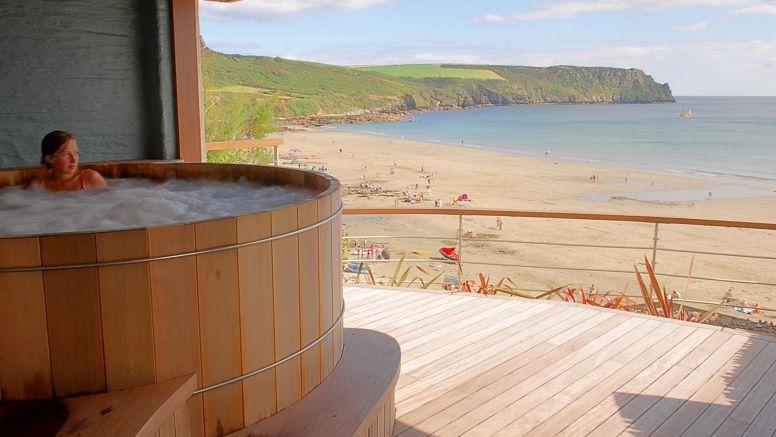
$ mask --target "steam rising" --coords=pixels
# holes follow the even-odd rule
[[[145,179],[109,180],[109,188],[102,190],[52,193],[41,190],[26,191],[17,186],[0,189],[0,236],[7,236],[123,229],[193,221],[238,215],[250,212],[266,210],[299,202],[310,197],[312,193],[308,190],[281,186],[265,186],[243,180],[236,182],[221,182],[173,179],[158,183]]]

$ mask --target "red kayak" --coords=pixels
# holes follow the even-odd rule
[[[453,247],[443,247],[439,249],[440,254],[446,259],[448,260],[455,261],[459,261],[459,255],[455,250],[455,246],[451,246]]]

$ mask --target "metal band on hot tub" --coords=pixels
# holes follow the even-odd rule
[[[263,367],[233,378],[217,383],[195,390],[192,394],[196,394],[219,388],[232,383],[241,381],[248,378],[278,366],[300,355],[315,346],[328,336],[339,324],[342,320],[344,315],[345,305],[343,301],[341,311],[338,317],[326,331],[313,341],[299,350],[281,359]]]
[[[332,215],[321,221],[294,231],[266,238],[230,245],[171,255],[116,261],[82,264],[30,267],[8,268],[0,269],[0,273],[33,272],[38,271],[59,270],[102,267],[132,264],[173,259],[224,251],[240,248],[272,241],[296,235],[316,228],[329,222],[338,216],[344,208],[344,204],[340,204],[339,208]]]

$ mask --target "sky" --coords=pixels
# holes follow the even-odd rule
[[[244,0],[232,3],[220,3],[200,0],[200,32],[207,46],[222,53],[278,57],[344,66],[402,64],[451,63],[541,66],[561,65],[598,66],[641,69],[660,83],[669,83],[675,96],[776,96],[776,0]]]

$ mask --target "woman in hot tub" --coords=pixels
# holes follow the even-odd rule
[[[52,131],[43,138],[41,145],[41,162],[47,169],[45,176],[33,179],[28,185],[28,189],[39,187],[51,192],[66,191],[76,191],[108,187],[107,183],[98,172],[88,169],[79,169],[78,148],[75,135],[64,131]]]

